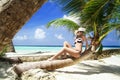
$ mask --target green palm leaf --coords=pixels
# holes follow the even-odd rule
[[[58,4],[58,6],[59,4],[61,8],[62,6],[62,9],[64,12],[69,14],[74,13],[79,13],[83,8],[86,2],[90,0],[51,0],[54,2]]]
[[[106,5],[108,5],[108,4],[109,0],[92,0],[87,3],[82,11],[81,16],[81,24],[87,24],[85,25],[90,24],[92,24],[90,23],[95,24],[92,22],[98,22],[96,23],[100,22],[98,23],[103,22],[100,20],[102,20],[108,15],[104,16],[104,13],[105,15],[107,11],[104,10],[109,8],[104,8],[106,7]],[[108,7],[110,6],[108,6],[107,6]]]
[[[59,26],[63,27],[67,27],[69,30],[73,31],[79,28],[80,26],[76,23],[73,21],[68,19],[60,18],[61,19],[57,19],[52,21],[48,23],[46,27],[49,28],[50,26],[57,27],[61,27]]]
[[[102,34],[101,35],[99,39],[99,41],[101,41],[112,31],[118,28],[120,28],[120,23],[118,24],[111,24],[107,25],[112,27],[107,30],[107,31]],[[105,30],[104,29],[104,31],[105,31]]]
[[[94,38],[96,34],[98,36],[102,39],[98,39],[101,40],[108,34],[108,33],[112,31],[112,30],[117,28],[118,31],[116,32],[120,32],[120,27],[112,26],[109,25],[114,24],[119,24],[120,22],[120,0],[54,0],[52,0],[57,2],[55,3],[61,4],[62,10],[67,13],[69,14],[67,15],[71,15],[71,14],[80,18],[81,26],[86,28],[88,33],[89,32],[95,31],[94,32]],[[73,25],[74,25],[74,27],[70,26],[67,22],[63,20],[63,23],[61,20],[61,23],[57,22],[53,21],[50,23],[54,23],[58,24],[59,23],[59,24],[64,26],[68,26],[67,28],[71,30],[73,29],[74,30],[78,28],[75,24],[70,24]],[[63,25],[64,24],[66,25]]]

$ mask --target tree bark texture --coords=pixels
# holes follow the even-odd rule
[[[90,49],[86,50],[81,57],[77,59],[71,58],[61,60],[57,60],[47,61],[49,60],[44,61],[34,62],[29,62],[20,64],[13,67],[13,70],[19,75],[24,72],[30,69],[41,68],[39,69],[53,70],[60,68],[67,67],[65,66],[70,66],[84,60],[92,56],[93,54],[92,50],[91,52],[91,47]]]
[[[86,51],[85,51],[81,57],[77,59],[71,58],[69,58],[61,60],[46,61],[44,60],[45,61],[41,61],[37,62],[39,61],[35,62],[29,62],[17,65],[13,67],[14,71],[19,75],[23,72],[28,70],[31,69],[39,68],[48,70],[52,70],[64,67],[73,65],[86,59],[90,59],[91,60],[92,59],[93,61],[96,57],[97,55],[97,59],[100,59],[112,56],[113,55],[119,55],[120,53],[120,49],[117,49],[105,50],[100,54],[99,55],[93,52],[89,49]],[[22,62],[22,58],[20,58],[21,60]],[[33,61],[35,59],[34,57]],[[31,58],[30,60],[32,60]]]
[[[0,0],[0,51],[6,46],[11,43],[13,38],[15,35],[22,27],[30,18],[44,3],[45,2],[47,1],[45,0]]]

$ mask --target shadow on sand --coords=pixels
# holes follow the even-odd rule
[[[113,65],[109,65],[108,67],[108,65],[104,65],[95,63],[85,64],[87,63],[81,63],[77,64],[77,65],[78,66],[74,67],[78,69],[74,71],[72,69],[70,70],[65,71],[67,70],[63,71],[65,70],[56,70],[56,72],[60,72],[72,74],[77,74],[90,75],[94,74],[107,73],[116,74],[114,75],[120,76],[120,66]],[[83,70],[84,70],[84,71],[83,72]]]
[[[8,71],[6,70],[12,66],[13,65],[7,62],[0,62],[0,80],[3,79],[7,78],[9,76],[5,73],[8,73],[5,71]]]

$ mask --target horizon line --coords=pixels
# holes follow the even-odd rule
[[[62,47],[64,45],[13,45],[16,46],[29,46],[42,47]],[[103,47],[120,47],[120,46],[116,45],[103,45]],[[72,46],[74,46],[73,44]],[[85,47],[84,45],[83,47]]]

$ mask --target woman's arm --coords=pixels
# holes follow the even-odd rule
[[[86,44],[86,46],[85,50],[89,49],[88,48],[88,42],[86,37],[85,36],[83,37]]]

